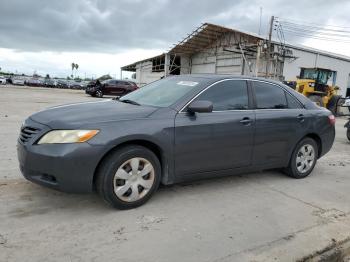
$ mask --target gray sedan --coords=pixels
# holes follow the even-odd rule
[[[116,208],[125,209],[137,207],[145,203],[157,189],[161,182],[166,185],[191,180],[275,168],[279,168],[292,178],[304,178],[311,173],[318,159],[331,149],[335,137],[334,117],[328,110],[319,107],[305,97],[281,83],[257,78],[212,75],[186,75],[169,77],[149,84],[117,100],[108,100],[75,104],[55,107],[32,115],[23,124],[18,142],[18,157],[21,170],[25,178],[39,184],[66,192],[90,192],[96,189],[104,199]]]

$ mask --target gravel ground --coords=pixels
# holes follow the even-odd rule
[[[160,188],[159,192],[144,206],[137,209],[125,211],[114,210],[105,204],[96,194],[78,195],[61,193],[35,185],[23,179],[18,168],[16,153],[16,141],[22,121],[31,114],[48,107],[61,104],[96,100],[79,91],[6,86],[0,89],[0,261],[183,261],[292,261],[314,255],[346,242],[350,236],[350,143],[346,140],[344,125],[346,119],[337,119],[337,134],[333,150],[319,161],[312,175],[304,180],[291,179],[276,171],[269,171],[209,180]]]

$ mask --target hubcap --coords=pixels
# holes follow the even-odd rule
[[[133,202],[142,199],[149,191],[152,187],[155,179],[155,173],[153,165],[147,160],[143,158],[136,157],[128,160],[121,165],[118,169],[114,176],[114,191],[117,197],[123,201],[128,202]]]
[[[303,145],[299,150],[297,154],[296,160],[296,164],[297,170],[301,173],[305,173],[309,171],[312,167],[314,163],[315,159],[315,151],[313,146],[309,144],[305,144],[307,145]]]

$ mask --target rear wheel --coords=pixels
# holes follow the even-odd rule
[[[324,107],[324,104],[321,96],[315,95],[310,95],[308,98],[319,106],[322,107]]]
[[[303,178],[308,176],[313,170],[318,158],[318,148],[317,144],[313,139],[309,138],[305,138],[299,142],[294,150],[290,160],[289,166],[285,170],[288,175],[294,178]]]
[[[348,127],[347,132],[347,137],[350,142],[350,129]]]
[[[159,160],[153,152],[144,147],[136,145],[129,146],[123,147],[114,152],[105,159],[101,165],[97,174],[96,185],[97,190],[104,199],[106,201],[114,207],[120,209],[130,209],[140,206],[149,200],[152,195],[157,189],[159,185],[161,176],[161,168]]]

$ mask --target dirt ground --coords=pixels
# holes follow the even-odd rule
[[[6,86],[0,89],[0,261],[178,261],[292,261],[312,256],[348,241],[350,236],[350,144],[345,135],[344,123],[346,119],[337,119],[336,127],[337,131],[335,143],[331,152],[321,159],[310,177],[302,180],[291,179],[276,171],[269,171],[196,182],[189,184],[164,187],[145,205],[134,210],[122,211],[115,210],[106,205],[96,194],[78,195],[57,192],[28,182],[21,176],[18,166],[16,152],[16,142],[21,123],[26,117],[35,112],[51,106],[68,103],[96,100],[80,91]]]

